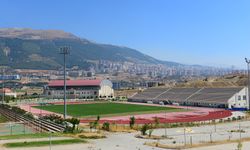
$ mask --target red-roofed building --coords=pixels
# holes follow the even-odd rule
[[[3,88],[5,89],[0,89],[0,94],[2,97],[3,93],[5,96],[15,97],[16,99],[17,95],[17,94],[10,89],[8,88]]]
[[[106,99],[113,98],[114,96],[114,91],[112,87],[113,86],[111,81],[107,80],[66,80],[67,98],[74,99]],[[63,88],[64,90],[64,81],[62,80],[51,80],[45,88],[45,94],[50,98],[63,98],[64,94]]]

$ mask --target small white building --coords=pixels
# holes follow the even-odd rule
[[[228,101],[228,108],[231,109],[247,109],[248,107],[248,99],[247,95],[248,89],[249,88],[245,87],[243,88],[239,91],[234,94]]]
[[[113,86],[111,81],[107,80],[67,80],[66,83],[66,90],[67,98],[74,99],[109,99],[114,98],[114,91],[112,87]],[[53,80],[49,82],[44,91],[46,96],[49,98],[63,98],[64,94],[64,81],[62,80]]]

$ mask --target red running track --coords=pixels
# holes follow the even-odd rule
[[[232,112],[228,110],[198,107],[189,107],[189,111],[185,112],[176,112],[160,113],[148,114],[134,115],[136,119],[136,124],[154,123],[155,118],[158,118],[160,123],[172,123],[189,122],[204,121],[218,119],[224,118],[228,117],[232,115]],[[107,122],[111,123],[124,124],[129,124],[130,118],[132,115],[129,115],[125,116],[105,117],[101,117],[100,123]],[[51,112],[32,107],[33,106],[37,104],[31,104],[29,105],[22,105],[20,106],[21,108],[27,110],[25,111],[31,112],[36,115],[41,115],[56,114],[53,112]],[[81,123],[87,123],[91,122],[95,120],[95,118],[91,119],[83,119],[85,118],[81,119]],[[68,104],[82,104],[91,103],[93,102],[68,102]],[[166,107],[170,107],[181,108],[185,109],[188,107],[179,106],[175,106],[171,105]],[[152,104],[133,103],[133,104],[144,105],[154,105]],[[63,102],[58,102],[53,104],[59,105],[63,104],[61,103]],[[160,107],[164,107],[166,106],[162,106]],[[62,114],[58,114],[56,115],[60,115]]]
[[[160,123],[176,123],[187,122],[206,121],[211,120],[224,118],[228,117],[232,115],[232,112],[228,110],[215,110],[217,111],[212,111],[207,113],[207,114],[202,113],[199,115],[188,115],[190,112],[183,112],[181,116],[179,115],[168,117],[168,116],[172,115],[171,113],[167,113],[166,118],[168,119],[165,119],[165,114],[163,114],[164,116],[157,114],[144,114],[145,117],[142,116],[144,115],[135,115],[136,120],[136,124],[144,124],[148,123],[152,123],[156,122],[154,121],[156,117],[158,118]],[[118,117],[114,117],[104,118],[100,120],[100,123],[109,122],[109,123],[124,124],[129,124],[130,119],[129,118],[128,116],[122,116]],[[88,123],[92,121],[94,121],[90,119],[81,119],[81,123]],[[154,115],[154,117],[151,116]],[[186,116],[185,113],[187,114]]]

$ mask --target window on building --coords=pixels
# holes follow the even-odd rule
[[[243,95],[243,100],[246,100],[247,99],[246,95]]]
[[[238,100],[241,100],[241,96],[238,96]]]

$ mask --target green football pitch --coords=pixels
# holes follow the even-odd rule
[[[93,117],[98,115],[103,116],[113,116],[126,115],[141,114],[154,113],[165,112],[169,112],[182,111],[182,109],[173,108],[167,107],[154,106],[144,105],[128,104],[118,103],[92,103],[90,104],[71,104],[67,105],[67,111],[68,115],[76,117]],[[64,106],[62,105],[50,105],[48,106],[34,106],[34,107],[45,110],[53,112],[62,114],[64,110]]]

